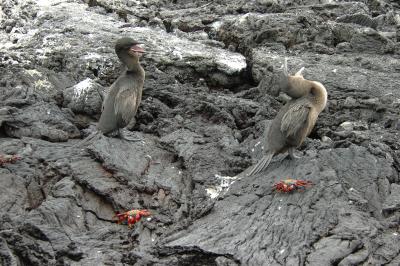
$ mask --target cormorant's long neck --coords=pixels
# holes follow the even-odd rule
[[[288,86],[284,91],[286,94],[295,99],[300,98],[309,94],[310,92],[310,87],[307,81],[301,76],[288,76]]]
[[[327,92],[324,86],[320,82],[307,80],[300,76],[288,76],[289,83],[287,88],[284,92],[291,97],[295,99],[303,97],[310,97],[313,102],[321,112],[325,107],[327,102]]]
[[[131,58],[127,60],[123,60],[126,62],[124,62],[126,66],[128,72],[133,72],[131,73],[140,72],[141,68],[140,64],[138,59],[135,59]]]
[[[131,62],[127,64],[126,65],[126,74],[129,75],[135,76],[136,79],[138,79],[138,81],[143,82],[145,77],[145,73],[138,60],[137,61]]]
[[[314,81],[308,81],[312,84],[310,92],[312,96],[314,103],[319,110],[320,113],[325,107],[327,102],[327,93],[326,89],[320,82]]]
[[[123,64],[124,66],[125,64],[127,74],[138,75],[143,75],[144,73],[144,71],[139,62],[139,58],[130,56],[128,53],[124,53],[120,52],[122,53],[117,53],[120,60]]]
[[[143,74],[143,69],[139,64],[136,66],[131,67],[133,66],[128,67],[127,65],[126,72],[127,74],[136,75],[143,75],[142,72]]]

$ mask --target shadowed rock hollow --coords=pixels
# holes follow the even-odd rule
[[[46,1],[3,0],[0,15],[0,154],[17,154],[22,159],[0,166],[0,265],[347,265],[400,265],[400,154],[399,149],[400,111],[400,6],[396,1],[382,0],[354,1],[191,1],[68,1],[64,0]],[[263,130],[287,99],[286,95],[273,96],[276,85],[274,73],[281,67],[284,57],[288,59],[291,74],[305,66],[304,77],[324,84],[328,91],[328,106],[321,114],[311,135],[297,152],[302,157],[293,161],[283,155],[275,157],[266,172],[247,178],[240,174],[260,158]],[[116,138],[100,137],[85,148],[69,148],[93,130],[100,116],[102,99],[121,70],[113,45],[120,36],[130,36],[141,41],[147,53],[141,60],[146,72],[145,87],[133,134],[145,142],[130,143]],[[273,183],[288,177],[310,180],[315,184],[303,191],[287,194],[272,191]],[[118,225],[113,218],[115,211],[149,209],[153,216],[144,218],[131,229],[124,225]]]

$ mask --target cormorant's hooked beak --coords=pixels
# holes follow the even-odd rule
[[[302,72],[304,71],[305,67],[303,67],[297,72],[296,72],[295,76],[299,76],[303,77]]]
[[[285,56],[283,67],[282,65],[283,71],[285,76],[289,76],[288,72],[287,61],[288,61],[286,57]],[[302,72],[304,71],[305,67],[302,67],[299,71],[294,74],[294,76],[299,76],[303,77]]]
[[[129,52],[133,55],[140,56],[138,57],[142,56],[143,53],[145,53],[144,49],[137,44],[136,44],[132,46],[131,46],[129,50]]]

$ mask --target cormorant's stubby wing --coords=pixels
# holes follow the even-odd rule
[[[115,115],[116,115],[120,127],[123,127],[127,125],[135,115],[138,107],[138,99],[139,95],[137,95],[137,90],[127,89],[123,90],[120,90],[116,96],[114,106]]]
[[[287,111],[284,115],[281,121],[281,131],[287,138],[296,136],[302,128],[306,125],[309,114],[310,113],[311,105],[307,98],[302,98],[304,99],[299,99],[293,102],[290,106]]]

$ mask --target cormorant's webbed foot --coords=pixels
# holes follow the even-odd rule
[[[143,142],[144,140],[140,138],[130,136],[125,133],[121,130],[118,131],[119,135],[120,138],[128,141],[137,142]]]
[[[294,147],[290,147],[288,151],[289,151],[289,157],[292,159],[300,159],[301,157],[296,155],[295,152],[296,149]]]

